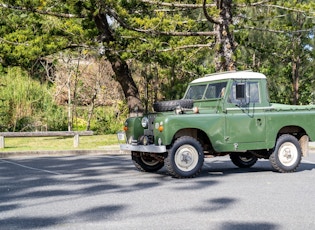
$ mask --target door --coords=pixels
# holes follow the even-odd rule
[[[261,101],[260,86],[259,81],[243,81],[234,81],[230,91],[230,95],[228,99],[229,108],[226,109],[226,124],[225,141],[228,143],[246,143],[261,142],[265,142],[266,138],[266,121],[264,109],[261,106]],[[244,92],[238,94],[243,96],[241,97],[237,95],[238,88],[236,86],[241,85]]]

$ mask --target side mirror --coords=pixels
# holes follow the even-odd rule
[[[236,86],[236,99],[239,100],[245,100],[245,94],[246,96],[245,91],[245,83],[237,83]]]

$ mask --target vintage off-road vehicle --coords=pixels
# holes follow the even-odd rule
[[[126,120],[123,134],[119,133],[120,139],[124,139],[127,143],[120,145],[121,150],[131,151],[132,159],[135,165],[139,170],[147,172],[154,172],[160,169],[165,165],[171,175],[178,178],[194,177],[200,173],[205,156],[221,156],[229,154],[230,158],[235,165],[242,168],[254,166],[258,158],[269,159],[274,169],[279,172],[295,172],[300,163],[302,155],[308,154],[308,142],[315,139],[315,106],[310,105],[304,106],[297,106],[269,103],[266,78],[264,74],[248,71],[236,71],[207,75],[190,83],[182,100],[156,102],[153,107],[155,112],[136,117],[131,117]]]

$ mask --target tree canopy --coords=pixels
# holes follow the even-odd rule
[[[251,69],[265,73],[268,77],[272,101],[276,101],[296,104],[313,102],[312,98],[308,96],[313,92],[314,85],[313,81],[314,71],[313,63],[314,55],[314,41],[315,3],[310,0],[290,0],[286,1],[266,0],[186,0],[182,1],[132,0],[26,0],[2,0],[0,4],[0,51],[0,62],[3,69],[9,66],[20,66],[28,70],[33,69],[38,60],[63,52],[85,52],[92,56],[103,56],[110,62],[114,73],[114,79],[121,85],[130,112],[141,111],[155,100],[180,98],[185,87],[185,83],[207,72],[223,71],[239,69]]]

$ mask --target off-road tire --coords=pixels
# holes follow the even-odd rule
[[[270,156],[269,159],[273,168],[277,171],[283,173],[295,172],[298,167],[300,164],[302,156],[302,153],[300,145],[297,139],[293,136],[288,134],[284,134],[278,138],[275,148],[273,152]]]
[[[161,112],[172,111],[176,109],[176,107],[181,106],[179,107],[189,109],[193,108],[193,100],[189,99],[182,99],[180,100],[175,100],[167,101],[155,102],[153,105],[154,111],[157,112]]]
[[[162,162],[158,160],[151,156],[150,157],[150,153],[134,152],[131,153],[133,163],[138,170],[144,172],[155,172],[159,170],[164,166],[164,162]]]
[[[174,177],[179,178],[192,178],[197,176],[201,171],[203,164],[204,160],[204,156],[203,149],[201,145],[197,140],[192,137],[188,136],[185,136],[178,138],[168,152],[167,156],[165,159],[165,165],[168,173]]]
[[[231,161],[237,166],[240,168],[249,168],[251,167],[257,162],[258,158],[250,153],[231,153],[230,156]]]

